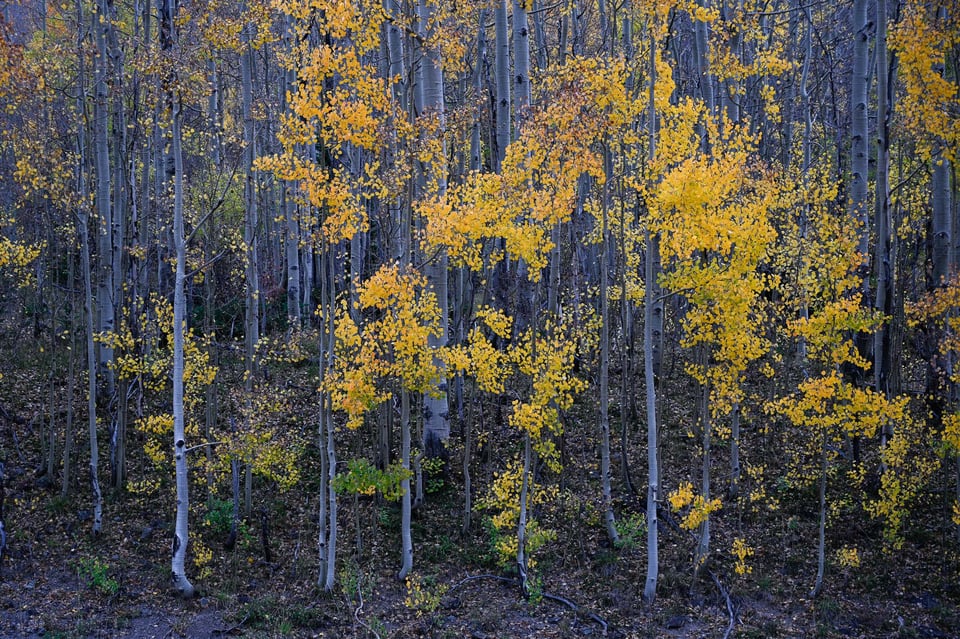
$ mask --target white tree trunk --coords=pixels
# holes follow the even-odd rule
[[[446,458],[446,443],[450,435],[449,405],[445,363],[438,357],[434,357],[433,363],[439,370],[440,386],[437,394],[424,394],[423,402],[424,451],[428,457]],[[422,102],[424,112],[436,118],[438,126],[435,134],[442,140],[446,130],[446,120],[444,94],[444,81],[439,48],[435,45],[425,48],[421,66],[421,78]],[[435,295],[440,312],[440,335],[429,335],[428,340],[429,349],[438,349],[446,345],[448,338],[449,303],[448,298],[448,262],[446,251],[442,251],[426,264],[425,273],[429,287]],[[430,194],[442,199],[446,195],[447,185],[444,147],[443,156],[435,159],[424,167],[425,181]],[[417,10],[422,30],[434,20],[435,6],[428,0],[420,0]],[[429,42],[425,30],[421,35]]]
[[[174,587],[183,598],[193,597],[194,589],[185,573],[185,561],[188,542],[189,490],[185,433],[184,394],[184,344],[186,299],[185,290],[185,252],[183,198],[183,168],[181,144],[181,113],[179,99],[175,99],[173,109],[174,207],[173,231],[176,262],[174,299],[173,392],[174,450],[176,481],[176,515],[173,545],[172,572]]]
[[[853,217],[862,225],[859,248],[864,261],[862,265],[864,302],[868,299],[870,286],[869,277],[869,250],[870,230],[867,201],[869,161],[868,154],[868,107],[869,59],[868,32],[871,27],[867,10],[868,0],[854,0],[853,9],[853,66],[851,84],[851,166],[850,199]]]
[[[101,332],[113,332],[115,328],[114,317],[115,292],[113,288],[114,277],[113,220],[111,202],[111,177],[108,132],[109,113],[107,80],[109,73],[109,61],[106,32],[110,23],[110,13],[107,0],[98,0],[96,13],[91,14],[97,51],[94,65],[95,77],[94,94],[94,156],[97,176],[96,203],[99,226],[97,234],[99,247],[98,254],[99,264],[97,304],[97,329]],[[106,382],[105,389],[108,394],[113,394],[113,372],[108,366],[113,356],[112,349],[105,345],[100,345],[98,371]]]
[[[659,574],[659,522],[658,518],[659,484],[657,404],[655,374],[655,357],[657,350],[655,346],[655,310],[658,302],[654,285],[658,262],[658,243],[650,232],[648,222],[645,238],[646,250],[644,266],[644,367],[647,431],[648,486],[647,495],[647,567],[643,598],[650,604],[655,599]],[[650,36],[650,75],[648,91],[648,156],[651,161],[656,158],[657,118],[655,103],[656,63],[656,39],[651,29]]]
[[[508,34],[508,23],[507,0],[500,0],[495,9],[495,67],[496,91],[496,154],[495,171],[500,171],[507,147],[511,141],[510,54],[510,44]]]
[[[182,116],[180,99],[177,93],[175,73],[166,79],[167,100],[172,119],[171,128],[172,135],[171,152],[173,163],[173,243],[175,254],[174,306],[173,329],[173,390],[172,394],[173,430],[173,447],[175,466],[176,494],[176,510],[171,565],[173,587],[181,597],[190,598],[195,594],[194,587],[187,578],[185,568],[189,534],[188,524],[189,512],[189,481],[187,465],[187,448],[185,438],[184,391],[184,350],[186,305],[185,278],[184,197],[182,147]],[[176,41],[176,0],[158,0],[158,7],[161,18],[161,42],[164,49],[168,51],[174,48]]]
[[[413,549],[411,529],[411,518],[412,506],[411,483],[409,475],[405,475],[401,483],[401,538],[402,546],[401,567],[398,573],[398,579],[403,580],[409,575],[413,565]],[[401,392],[401,463],[404,470],[409,472],[411,464],[411,448],[410,401],[409,392],[405,388]]]

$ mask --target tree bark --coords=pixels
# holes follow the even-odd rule
[[[496,154],[495,171],[499,173],[501,169],[507,147],[511,140],[511,100],[510,63],[510,46],[508,34],[508,23],[507,0],[500,0],[495,9],[495,68],[496,90]]]
[[[423,394],[423,409],[424,451],[428,457],[446,459],[446,445],[450,432],[449,402],[447,388],[446,365],[438,356],[434,356],[433,363],[439,373],[439,387],[436,393]],[[444,94],[444,81],[439,47],[432,45],[425,47],[421,67],[422,104],[425,114],[437,119],[436,135],[443,139],[446,129],[446,120]],[[438,254],[425,265],[425,273],[429,289],[435,294],[440,313],[440,334],[428,336],[428,347],[435,351],[445,346],[448,340],[449,306],[448,283],[448,259],[445,250],[440,250]],[[445,163],[446,149],[444,143],[442,157],[431,159],[423,169],[427,190],[423,195],[445,199],[447,188],[446,167]],[[433,21],[436,10],[430,0],[419,0],[418,9],[421,30]],[[421,35],[426,43],[430,41],[429,34],[422,31]]]
[[[599,401],[600,406],[601,454],[601,484],[605,526],[607,535],[611,543],[615,545],[619,540],[613,508],[610,472],[610,430],[609,407],[609,372],[610,344],[609,327],[611,319],[609,308],[609,265],[611,248],[609,226],[610,191],[613,178],[612,155],[606,143],[603,150],[605,178],[602,189],[601,248],[601,268],[600,295],[601,313]]]
[[[256,180],[253,170],[253,163],[256,156],[256,130],[253,115],[253,76],[254,54],[249,42],[252,23],[245,26],[244,49],[241,55],[241,83],[244,141],[244,192],[245,212],[244,235],[245,259],[245,281],[246,285],[244,330],[245,340],[245,376],[244,380],[245,402],[248,423],[246,428],[251,429],[253,392],[256,373],[256,351],[259,340],[260,321],[259,312],[261,297],[259,277],[258,234],[259,217]],[[250,516],[252,509],[252,477],[253,451],[247,451],[245,462],[244,501],[244,514]]]

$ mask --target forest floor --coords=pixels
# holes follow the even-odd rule
[[[645,555],[642,548],[612,549],[604,543],[599,531],[574,523],[558,528],[558,539],[539,559],[544,597],[527,602],[493,560],[483,532],[459,538],[460,512],[453,490],[440,490],[417,512],[415,520],[417,595],[395,578],[397,509],[393,504],[377,504],[373,498],[343,499],[338,586],[332,594],[316,590],[315,500],[306,495],[267,505],[241,529],[241,539],[230,552],[218,547],[206,568],[194,578],[200,595],[187,602],[172,597],[168,579],[171,504],[159,504],[128,494],[106,501],[103,534],[95,540],[90,534],[90,514],[82,499],[63,500],[38,481],[25,453],[22,463],[8,457],[5,510],[9,549],[0,580],[0,637],[112,637],[136,639],[190,637],[467,637],[474,639],[553,637],[960,637],[956,558],[929,556],[909,545],[901,554],[854,571],[834,570],[828,577],[826,591],[814,600],[807,596],[814,569],[813,541],[799,534],[771,536],[771,546],[759,544],[752,574],[733,578],[718,565],[729,600],[706,577],[691,591],[689,571],[663,570],[657,602],[649,607],[641,599]],[[678,531],[663,527],[663,566],[689,565],[689,544]],[[221,542],[201,505],[193,521],[211,547]],[[267,530],[268,559],[263,548],[264,524]],[[578,522],[577,516],[563,516],[556,521]]]
[[[221,484],[206,494],[202,470],[193,468],[188,573],[199,594],[187,602],[172,595],[169,566],[174,506],[171,474],[147,460],[139,433],[130,431],[128,466],[132,486],[122,493],[105,489],[102,535],[92,537],[89,489],[75,477],[86,470],[75,463],[70,497],[60,498],[59,476],[52,482],[39,471],[45,457],[41,380],[6,374],[3,386],[17,391],[0,399],[0,462],[4,463],[2,503],[8,550],[0,565],[0,639],[27,637],[63,638],[294,637],[523,639],[560,637],[859,638],[960,638],[960,543],[944,512],[952,487],[945,485],[920,499],[907,523],[902,551],[880,544],[882,528],[855,505],[835,510],[828,529],[828,565],[823,592],[810,598],[816,572],[817,515],[814,489],[767,487],[773,498],[748,506],[725,505],[713,522],[714,550],[708,571],[693,583],[691,534],[665,521],[661,528],[659,589],[656,601],[648,606],[641,597],[646,567],[645,536],[639,531],[618,549],[607,542],[600,516],[597,443],[588,414],[572,415],[562,441],[563,475],[547,479],[558,486],[558,496],[535,514],[557,537],[537,553],[538,592],[526,601],[493,550],[495,536],[481,511],[474,511],[469,534],[462,536],[463,486],[459,472],[463,438],[453,433],[447,474],[429,478],[425,503],[413,513],[414,575],[410,582],[398,581],[400,516],[397,504],[366,496],[340,498],[336,589],[327,594],[316,588],[319,452],[309,443],[298,459],[301,480],[288,491],[261,477],[254,481],[252,513],[240,524],[238,542],[226,550],[230,506]],[[699,472],[689,457],[688,406],[669,404],[661,441],[667,483]],[[487,491],[506,451],[516,450],[516,434],[489,418],[482,431],[488,440],[473,453],[474,505]],[[639,521],[645,501],[627,490],[616,472],[614,508],[622,521]],[[627,453],[635,482],[642,484],[645,436],[639,428],[630,434]],[[745,538],[753,550],[747,574],[738,575],[730,547],[735,538]],[[758,431],[743,434],[771,460],[777,459],[777,440]],[[363,433],[345,433],[341,458],[363,454]],[[847,545],[859,549],[860,567],[843,567],[835,558]],[[83,460],[88,446],[79,426],[75,449]],[[311,440],[310,426],[296,422],[305,442]],[[619,446],[612,467],[620,468]]]

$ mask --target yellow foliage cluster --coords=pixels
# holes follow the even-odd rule
[[[889,421],[902,423],[909,418],[906,397],[889,399],[869,388],[860,388],[845,380],[835,370],[800,382],[798,393],[772,403],[768,409],[785,417],[796,426],[813,429],[830,437],[832,441],[839,442],[846,436],[875,437],[881,426]]]
[[[361,425],[365,414],[390,396],[387,386],[392,379],[411,392],[431,392],[440,381],[440,348],[431,346],[430,340],[441,335],[440,312],[435,295],[428,289],[424,276],[411,269],[402,271],[398,266],[384,266],[357,289],[357,309],[352,313],[345,302],[340,305],[335,320],[336,364],[321,384],[330,394],[335,408],[348,414],[348,427],[355,429]],[[371,319],[354,319],[354,313],[359,316],[366,311],[375,311]]]
[[[495,475],[490,492],[475,505],[478,510],[490,510],[495,512],[491,518],[491,524],[497,533],[493,542],[501,562],[505,565],[516,559],[518,548],[518,540],[515,532],[519,521],[521,487],[523,479],[523,465],[519,460],[511,460],[504,471]],[[532,568],[536,565],[535,554],[542,546],[557,538],[554,530],[541,527],[537,519],[529,516],[526,523],[526,541],[527,565]],[[529,491],[528,496],[528,509],[551,503],[556,500],[559,492],[556,486],[545,486],[537,484],[528,476]]]
[[[767,260],[777,236],[771,210],[777,203],[777,184],[757,162],[746,129],[708,117],[696,107],[686,115],[704,123],[718,141],[710,154],[700,152],[689,120],[673,119],[669,129],[661,132],[661,140],[667,140],[665,155],[687,152],[691,154],[666,171],[649,198],[653,229],[662,233],[661,255],[670,266],[663,276],[663,286],[684,295],[692,305],[684,317],[684,347],[704,346],[710,348],[711,363],[689,363],[687,371],[710,390],[711,410],[715,416],[728,414],[742,397],[741,380],[749,365],[763,356],[769,347],[765,334],[762,294],[776,287],[779,280],[762,272],[761,265]]]
[[[890,47],[897,53],[899,66],[898,73],[906,88],[898,109],[908,128],[919,141],[918,150],[923,158],[929,160],[936,154],[953,161],[960,146],[960,128],[957,117],[960,107],[960,100],[955,85],[942,71],[948,67],[947,55],[960,45],[960,20],[954,0],[936,0],[932,2],[917,0],[908,0],[904,5],[901,19],[890,29]]]
[[[32,282],[30,269],[26,268],[39,256],[43,246],[42,244],[25,244],[13,241],[6,237],[0,235],[0,269],[10,272],[19,286],[24,287],[29,286]]]
[[[859,568],[861,560],[858,549],[855,547],[844,546],[836,551],[836,557],[837,563],[841,566],[847,568]]]
[[[881,476],[881,485],[877,498],[869,500],[864,507],[872,517],[884,519],[884,536],[887,542],[886,549],[899,550],[904,545],[903,526],[909,514],[908,508],[940,467],[940,459],[934,452],[928,441],[929,435],[922,421],[904,412],[904,417],[897,421],[893,436],[879,452],[884,471]]]
[[[275,1],[274,8],[293,19],[289,50],[280,57],[285,68],[296,70],[299,81],[296,89],[287,94],[287,113],[282,116],[278,138],[284,148],[280,154],[259,158],[257,169],[271,172],[281,179],[295,183],[302,202],[321,214],[322,241],[332,245],[369,228],[363,199],[387,196],[386,186],[372,153],[362,173],[351,172],[345,168],[311,160],[303,150],[319,143],[324,152],[337,159],[350,150],[378,151],[383,148],[385,128],[396,105],[391,105],[388,79],[384,78],[368,54],[378,49],[384,13],[379,1],[339,2],[321,0]],[[316,28],[330,37],[315,46],[310,35]]]
[[[190,541],[190,546],[193,556],[193,562],[198,571],[198,578],[204,579],[212,575],[212,569],[211,565],[213,558],[213,551],[207,546],[195,535]]]
[[[695,494],[693,484],[689,482],[682,482],[677,489],[671,492],[668,497],[671,507],[675,512],[679,512],[688,507],[690,507],[680,524],[682,528],[689,530],[695,530],[708,519],[710,514],[722,509],[722,501],[717,498],[708,501],[701,495]]]
[[[551,68],[539,83],[546,98],[526,115],[518,139],[507,147],[500,173],[470,174],[462,184],[451,187],[445,197],[425,198],[417,204],[417,210],[427,223],[423,240],[427,250],[445,247],[452,262],[480,272],[508,256],[522,261],[529,267],[527,274],[531,281],[538,281],[554,243],[550,234],[556,226],[569,220],[578,198],[577,188],[583,175],[590,175],[601,184],[604,176],[597,145],[611,129],[623,129],[633,116],[638,103],[626,98],[626,71],[622,64],[605,64],[595,59],[573,58],[564,66]],[[486,251],[485,246],[495,238],[503,241],[504,251]]]
[[[173,365],[173,309],[170,301],[158,295],[152,295],[139,323],[142,331],[135,337],[128,324],[121,325],[116,331],[96,335],[95,340],[114,350],[114,360],[110,363],[118,378],[129,380],[140,377],[146,390],[159,394],[168,391]],[[199,427],[195,419],[206,388],[212,384],[218,373],[218,368],[210,362],[208,338],[196,335],[191,328],[184,331],[184,410],[188,420],[186,426],[190,433],[199,434]],[[137,425],[146,436],[144,447],[146,454],[154,463],[161,465],[170,460],[169,435],[173,428],[173,418],[168,413],[150,414],[137,421]]]
[[[405,593],[404,604],[410,609],[415,611],[418,617],[423,615],[432,613],[438,609],[443,596],[450,587],[446,584],[441,584],[431,587],[415,573],[405,579]]]
[[[733,542],[731,552],[735,560],[735,565],[734,567],[736,574],[744,576],[752,573],[752,566],[747,563],[747,560],[755,554],[755,550],[747,544],[745,540],[740,537],[736,537]]]

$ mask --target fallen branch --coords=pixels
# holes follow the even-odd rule
[[[591,620],[601,626],[604,636],[606,636],[608,629],[608,623],[597,614],[585,609],[573,602],[561,596],[547,592],[543,592],[540,596],[544,599],[559,603],[568,607],[578,616]],[[458,589],[469,582],[482,579],[489,579],[507,583],[519,587],[520,583],[518,579],[510,578],[492,574],[475,575],[468,576],[450,587],[448,594]]]
[[[223,629],[216,629],[212,630],[211,635],[221,636],[231,634],[242,629],[242,627],[246,622],[250,616],[248,612],[242,620],[235,625],[231,627]]]
[[[732,633],[736,623],[738,606],[734,606],[728,591],[723,585],[716,573],[708,567],[706,571],[711,578],[725,602],[729,619],[729,623],[722,639],[729,639]],[[658,508],[658,516],[679,534],[687,533],[691,538],[696,539],[696,537],[692,531],[683,531],[669,512]]]
[[[726,630],[723,636],[723,639],[729,639],[734,629],[737,616],[737,611],[733,605],[728,591],[723,585],[716,574],[709,569],[708,572],[723,597],[724,597],[729,617],[729,622]]]
[[[360,619],[360,613],[364,605],[362,594],[362,577],[357,584],[357,593],[359,600],[359,605],[354,612],[354,617],[357,622],[371,633],[378,639],[381,639],[380,635],[369,625]]]
[[[570,608],[576,615],[585,617],[599,624],[602,628],[604,636],[606,636],[608,627],[607,622],[593,612],[584,610],[579,606],[571,601],[560,596],[551,594],[544,591],[541,596],[546,599],[563,604]]]
[[[27,423],[27,420],[11,413],[7,411],[5,407],[0,403],[0,416],[9,421],[16,424],[22,425]]]

